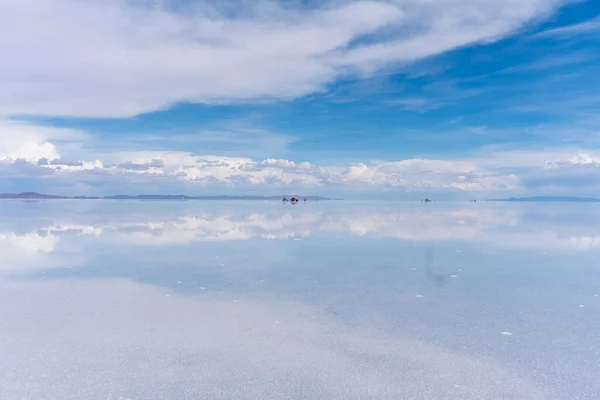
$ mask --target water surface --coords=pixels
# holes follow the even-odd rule
[[[4,201],[0,203],[0,381],[3,399],[525,399],[597,399],[600,395],[600,269],[600,204],[578,204],[311,202],[294,206],[271,202]]]

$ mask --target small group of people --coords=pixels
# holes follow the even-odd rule
[[[295,204],[299,202],[301,200],[297,199],[299,198],[293,197],[289,200],[285,197],[282,199],[283,203],[287,203],[289,201],[293,204]],[[307,199],[305,198],[303,198],[303,202],[307,202]]]

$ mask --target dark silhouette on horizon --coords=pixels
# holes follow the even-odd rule
[[[299,201],[300,203],[300,199],[294,196],[289,199],[287,197],[283,197],[282,202],[285,203],[289,202],[293,205],[296,205]],[[313,196],[312,198],[316,201],[318,201],[320,199],[324,199],[324,198]],[[303,197],[303,202],[306,203],[309,199],[308,197]]]
[[[0,199],[12,200],[278,200],[282,198],[279,195],[275,196],[242,195],[236,196],[223,195],[209,196],[198,196],[159,194],[141,195],[124,195],[102,196],[66,196],[42,194],[34,192],[23,192],[18,194],[10,193],[0,193]],[[331,200],[330,198],[315,196],[307,196],[306,199],[321,200]],[[284,202],[288,200],[284,196]]]

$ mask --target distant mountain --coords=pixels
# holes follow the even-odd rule
[[[280,200],[284,197],[290,198],[294,196],[301,199],[305,198],[309,200],[330,200],[329,198],[318,196],[304,196],[292,195],[270,196],[228,196],[224,195],[220,196],[198,196],[176,195],[119,195],[99,197],[77,196],[72,197],[41,194],[33,192],[24,192],[17,194],[0,193],[0,199],[67,199],[92,200],[96,199],[115,200]]]
[[[22,192],[24,193],[14,194],[0,193],[0,199],[66,199],[67,197],[51,195],[41,194],[33,192]]]
[[[492,199],[487,201],[513,202],[582,202],[589,203],[600,202],[600,199],[593,198],[573,197],[549,196],[538,196],[536,197],[528,197],[503,199]]]

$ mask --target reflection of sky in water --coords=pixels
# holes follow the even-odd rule
[[[0,383],[10,399],[33,398],[64,399],[68,398],[115,399],[179,398],[424,399],[593,399],[598,392],[600,281],[596,258],[600,257],[600,207],[593,204],[439,204],[320,202],[292,206],[271,202],[1,202],[0,207],[0,250],[3,259],[0,269]]]

